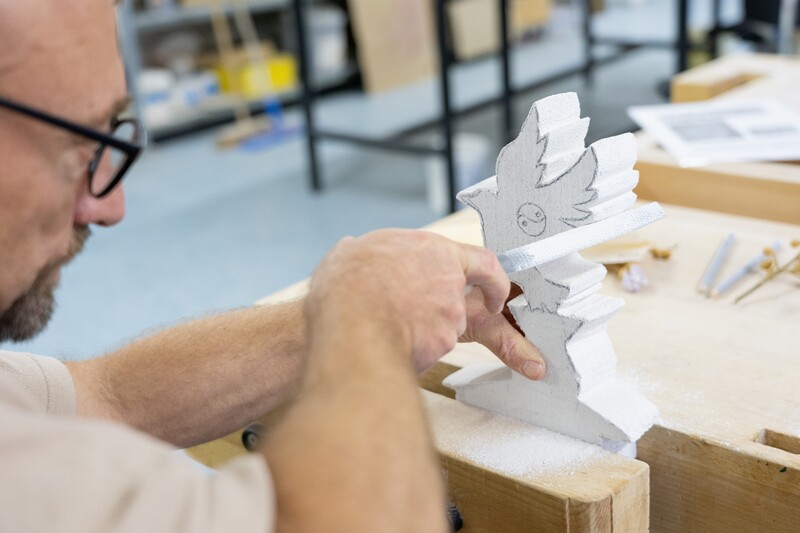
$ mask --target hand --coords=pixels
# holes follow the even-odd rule
[[[511,284],[495,256],[485,248],[459,244],[429,232],[401,230],[382,230],[357,238],[344,238],[322,262],[313,276],[305,308],[311,335],[320,329],[330,331],[349,327],[352,335],[377,327],[382,335],[393,336],[402,343],[418,372],[425,370],[454,347],[459,336],[467,330],[467,312],[464,289],[471,284],[480,290],[482,312],[487,316],[501,313]]]
[[[542,356],[538,349],[525,338],[507,307],[505,307],[502,314],[489,313],[484,304],[483,297],[480,291],[473,291],[467,298],[466,304],[467,310],[467,328],[460,338],[459,342],[479,342],[488,348],[509,367],[530,379],[537,380],[544,378],[546,370],[546,365]],[[507,301],[509,301],[522,293],[521,289],[513,283]]]

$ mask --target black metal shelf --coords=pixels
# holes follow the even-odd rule
[[[210,25],[212,14],[219,8],[228,16],[233,16],[236,6],[229,1],[219,6],[180,6],[176,0],[166,0],[162,7],[139,10],[132,1],[121,2],[119,25],[119,35],[124,56],[129,89],[134,97],[137,115],[143,120],[138,84],[139,75],[143,69],[142,41],[154,33],[179,27]],[[234,102],[228,103],[212,102],[201,108],[183,113],[168,123],[152,127],[146,124],[149,139],[155,142],[162,141],[234,121]],[[358,79],[358,72],[355,65],[350,65],[346,70],[331,76],[327,76],[318,82],[319,92],[326,94],[336,89],[355,85]],[[247,11],[254,14],[270,14],[280,15],[290,12],[293,0],[240,0],[246,4]],[[294,105],[300,100],[300,89],[280,92],[274,96],[284,105]],[[262,112],[264,98],[251,100],[248,104],[253,113]],[[306,0],[310,4],[318,3],[322,0]]]
[[[134,24],[138,30],[158,30],[170,28],[180,25],[186,25],[208,23],[215,8],[199,6],[193,7],[181,7],[169,4],[161,7],[135,12]],[[247,10],[253,13],[263,13],[273,11],[279,11],[288,8],[291,0],[257,0],[247,4]],[[234,10],[232,6],[226,5],[221,8],[228,15],[232,15]]]
[[[149,139],[154,142],[160,142],[226,124],[235,120],[234,107],[239,103],[231,96],[227,102],[216,106],[199,108],[173,120],[167,124],[148,127]],[[342,71],[333,75],[326,76],[316,81],[316,90],[318,94],[326,94],[343,86],[358,77],[358,70],[353,64]],[[291,106],[300,103],[301,92],[299,88],[295,88],[274,95],[273,98],[277,99],[283,106]],[[250,113],[254,115],[263,113],[267,96],[259,98],[254,98],[248,101]]]
[[[451,55],[446,40],[446,0],[435,0],[435,16],[440,72],[440,92],[442,115],[434,120],[418,124],[385,138],[374,138],[324,130],[317,127],[312,107],[317,96],[308,80],[308,57],[303,0],[293,0],[298,46],[298,59],[302,90],[300,100],[305,114],[310,186],[315,191],[321,191],[323,186],[317,154],[317,142],[324,140],[354,144],[370,148],[403,152],[422,155],[439,155],[445,158],[450,212],[454,212],[456,208],[455,172],[453,148],[453,120],[492,105],[501,104],[503,136],[506,141],[510,141],[514,135],[511,103],[514,96],[577,74],[583,74],[587,81],[591,83],[593,68],[621,58],[630,51],[653,46],[674,48],[676,52],[676,73],[686,69],[689,48],[688,31],[688,0],[678,0],[678,38],[674,43],[654,42],[633,42],[612,40],[594,37],[591,27],[591,0],[585,0],[583,7],[583,26],[585,42],[585,57],[582,65],[516,88],[511,85],[511,72],[508,16],[509,12],[508,0],[498,0],[501,39],[502,91],[500,96],[479,102],[457,111],[453,110],[451,103],[450,80]],[[440,126],[444,139],[443,147],[435,147],[410,144],[405,137],[435,126]],[[594,47],[600,44],[614,44],[620,49],[609,57],[595,58]],[[715,26],[719,24],[719,0],[714,1]]]

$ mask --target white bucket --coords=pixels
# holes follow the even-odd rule
[[[310,35],[312,68],[311,70],[313,79],[318,80],[322,77],[340,72],[347,66],[347,38],[346,29],[347,17],[341,9],[333,6],[321,6],[310,9],[308,13],[308,31]]]
[[[149,128],[157,127],[170,123],[176,111],[174,103],[173,92],[177,82],[175,75],[167,69],[144,69],[139,75],[137,80],[140,103],[145,124]]]

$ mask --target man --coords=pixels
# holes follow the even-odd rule
[[[510,284],[495,258],[484,249],[457,244],[425,232],[390,230],[342,240],[316,270],[305,301],[238,311],[181,325],[137,342],[99,359],[65,365],[53,359],[7,352],[0,354],[0,531],[191,531],[444,531],[443,484],[425,425],[415,374],[429,367],[460,339],[482,341],[513,368],[536,380],[545,374],[539,353],[500,315]],[[19,340],[33,336],[47,324],[61,267],[82,249],[91,225],[112,226],[124,217],[124,197],[119,181],[137,153],[135,128],[118,125],[115,115],[126,103],[123,69],[116,44],[113,0],[0,0],[0,273],[0,340]],[[288,402],[286,412],[270,431],[261,450],[209,477],[171,451],[220,437]],[[477,286],[465,300],[465,286]]]

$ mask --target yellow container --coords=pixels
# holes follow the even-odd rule
[[[221,92],[229,93],[230,92],[238,92],[238,84],[236,80],[236,73],[232,72],[224,67],[223,65],[216,65],[214,70],[219,80]]]
[[[239,92],[249,98],[255,98],[262,97],[274,91],[271,83],[269,74],[268,61],[264,60],[256,63],[249,63],[243,66],[239,73],[238,84]]]
[[[282,53],[270,57],[267,62],[268,64],[269,78],[273,89],[277,92],[282,92],[293,89],[297,84],[298,79],[297,72],[297,64],[293,55]]]
[[[228,69],[223,65],[217,65],[215,71],[220,81],[220,87],[223,92],[239,93],[249,98],[258,98],[271,94],[284,92],[293,89],[297,83],[297,65],[294,57],[289,54],[275,54],[259,62],[242,62],[235,68]]]

